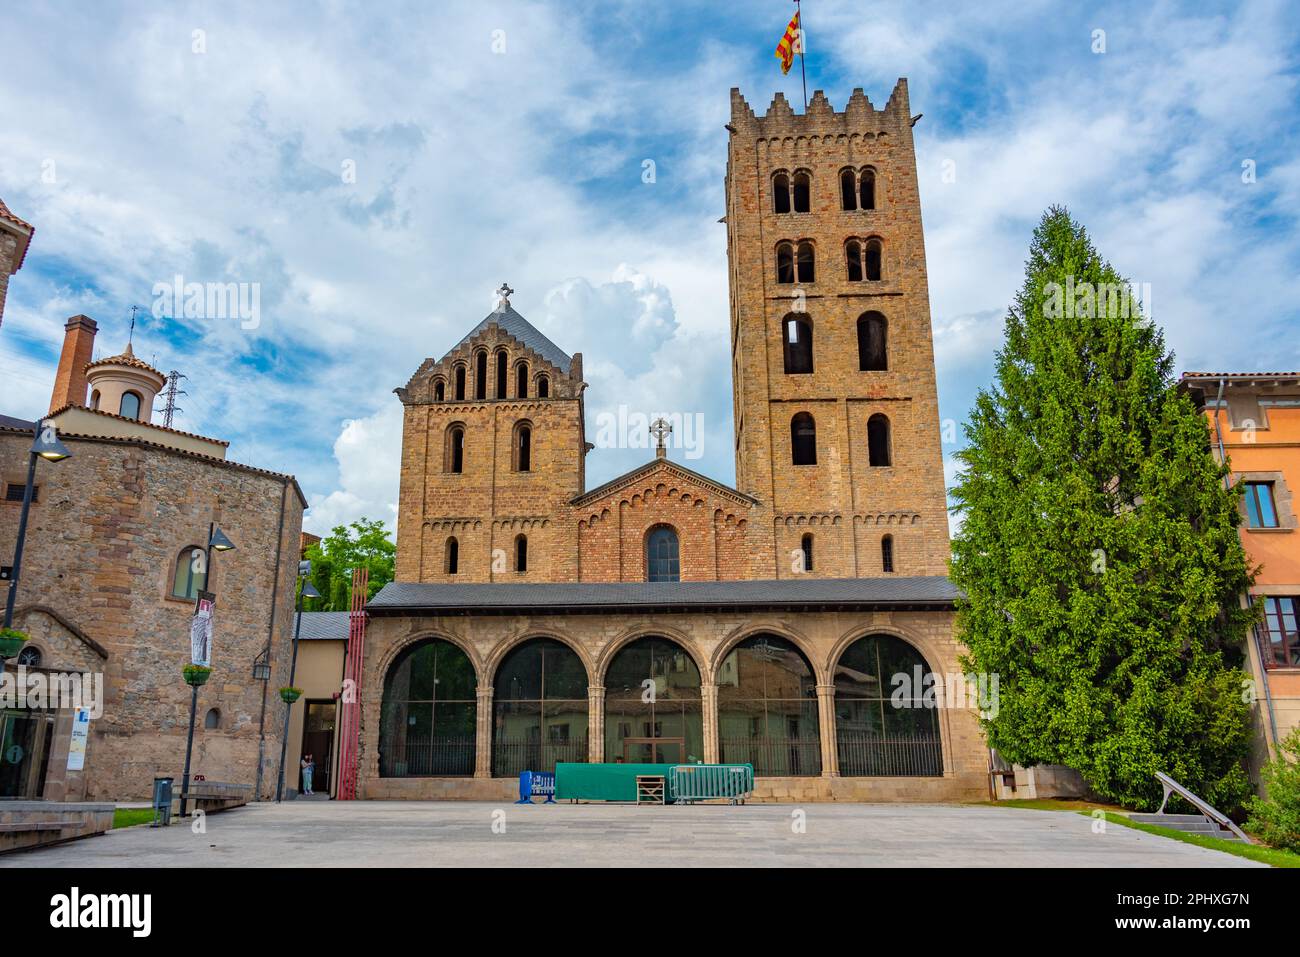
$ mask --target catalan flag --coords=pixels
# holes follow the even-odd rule
[[[774,55],[781,60],[782,74],[788,74],[792,66],[795,54],[802,52],[800,14],[797,9],[775,51]]]

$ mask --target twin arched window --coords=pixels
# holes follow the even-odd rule
[[[646,538],[646,568],[647,582],[680,581],[679,543],[677,533],[671,526],[660,525],[651,529]]]
[[[791,436],[792,464],[797,465],[815,465],[817,460],[816,453],[816,426],[812,415],[806,412],[799,412],[791,419]]]
[[[869,166],[859,170],[848,168],[842,170],[840,174],[841,197],[842,209],[847,211],[876,209],[877,180],[875,170]]]
[[[873,237],[865,240],[851,239],[845,245],[846,254],[847,276],[850,282],[867,281],[881,281],[883,273],[883,242],[878,238]]]
[[[857,321],[857,334],[860,371],[888,371],[887,339],[887,321],[880,312],[871,311],[863,314]]]
[[[785,241],[777,245],[777,283],[782,284],[792,284],[796,282],[815,282],[815,264],[814,249],[811,241],[803,240],[797,243]]]
[[[810,320],[803,316],[790,315],[783,322],[783,343],[784,373],[789,374],[808,374],[813,372],[812,326]]]
[[[495,353],[495,381],[494,394],[497,399],[507,398],[509,356],[506,350],[500,350]],[[487,395],[488,362],[486,351],[479,351],[474,356],[475,368],[474,394],[476,399],[484,399]],[[517,398],[527,398],[529,394],[530,367],[528,361],[521,361],[515,365],[515,394]],[[452,374],[452,392],[456,400],[465,400],[467,393],[467,368],[462,362],[455,365]],[[444,401],[448,391],[446,382],[440,377],[433,381],[432,391],[433,401]],[[537,377],[536,394],[539,398],[549,398],[549,377],[543,374]]]
[[[784,171],[777,172],[773,177],[774,212],[778,214],[786,214],[792,212],[805,213],[810,211],[811,176],[806,170],[798,170],[792,176]]]

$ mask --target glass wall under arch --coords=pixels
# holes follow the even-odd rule
[[[704,759],[701,675],[696,663],[680,645],[668,638],[651,636],[637,639],[621,649],[610,663],[605,679],[605,761],[632,763],[693,763]]]
[[[430,639],[404,650],[393,663],[385,678],[380,725],[379,761],[380,777],[467,776],[474,774],[476,754],[477,678],[467,654],[455,645],[443,639]]]
[[[586,762],[588,758],[589,709],[587,672],[579,656],[567,645],[553,638],[535,638],[518,645],[502,661],[494,680],[492,773],[497,776],[516,776],[524,770],[553,772],[557,762]]]
[[[756,776],[815,776],[821,774],[821,752],[815,675],[809,663],[792,642],[776,635],[761,634],[744,639],[724,658],[718,673],[718,727],[721,762],[753,764]]]
[[[836,739],[840,776],[942,776],[943,765],[936,701],[925,701],[926,677],[932,671],[915,647],[892,635],[874,634],[858,639],[844,651],[834,669]]]

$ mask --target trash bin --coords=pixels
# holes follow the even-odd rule
[[[156,776],[154,781],[152,806],[154,811],[153,827],[170,825],[172,813],[173,787],[173,777]]]

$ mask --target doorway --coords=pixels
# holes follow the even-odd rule
[[[331,791],[331,772],[337,705],[333,699],[307,701],[304,719],[301,756],[313,755],[314,766],[312,791],[327,796]],[[301,767],[300,763],[299,794],[302,791]]]

